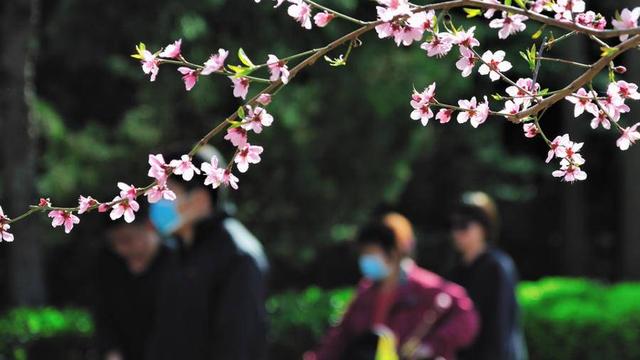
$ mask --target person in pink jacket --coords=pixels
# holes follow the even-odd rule
[[[440,359],[453,360],[458,350],[472,343],[479,328],[478,318],[472,302],[463,288],[417,266],[409,257],[414,241],[411,223],[401,215],[393,213],[377,218],[362,228],[356,239],[360,254],[359,265],[364,277],[359,284],[356,296],[338,325],[331,329],[317,349],[304,355],[304,360],[339,360],[374,359],[376,336],[383,328],[395,334],[398,351],[405,359]],[[365,355],[367,346],[371,350]]]

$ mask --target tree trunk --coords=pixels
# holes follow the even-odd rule
[[[35,202],[35,152],[34,130],[31,117],[31,103],[34,97],[33,77],[34,73],[33,59],[36,48],[36,27],[38,16],[38,0],[8,0],[0,4],[0,158],[2,167],[3,207],[8,216],[16,216],[26,210],[28,205]],[[34,218],[30,218],[13,226],[15,241],[11,244],[1,244],[9,249],[9,292],[15,305],[39,305],[44,303],[45,296],[42,267],[41,237],[38,228],[38,221]]]

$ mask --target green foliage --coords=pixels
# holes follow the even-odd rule
[[[531,359],[637,359],[640,355],[640,283],[625,283],[607,287],[591,280],[566,278],[548,278],[535,282],[524,282],[518,287],[517,296],[522,309],[525,331]],[[272,346],[282,358],[294,358],[315,345],[327,327],[335,323],[344,312],[353,294],[351,289],[324,291],[317,288],[310,288],[301,293],[289,292],[270,298],[268,308],[272,321]]]
[[[77,309],[57,309],[49,307],[45,308],[15,308],[0,318],[0,354],[14,354],[15,357],[24,352],[23,348],[34,342],[45,339],[66,337],[89,338],[93,333],[94,329],[91,317],[86,311]]]

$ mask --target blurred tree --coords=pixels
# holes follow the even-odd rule
[[[34,96],[34,54],[37,47],[36,29],[39,11],[39,2],[35,0],[4,1],[0,6],[0,131],[3,139],[0,143],[0,154],[2,169],[3,204],[7,213],[16,214],[24,212],[24,204],[33,204],[35,195],[36,152],[31,107]],[[22,238],[11,246],[9,254],[8,269],[12,300],[18,305],[41,305],[45,301],[41,256],[41,242],[36,219],[28,219],[21,227]]]

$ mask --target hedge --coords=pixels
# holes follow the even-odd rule
[[[566,278],[547,278],[536,282],[524,282],[518,287],[517,295],[522,308],[524,325],[531,359],[640,359],[640,283],[623,283],[611,286],[606,286],[590,280]],[[353,289],[342,289],[327,291],[313,287],[300,292],[288,291],[271,297],[266,304],[271,319],[269,339],[270,343],[270,359],[299,359],[301,354],[315,344],[330,325],[338,322],[353,295]],[[82,347],[75,354],[85,354],[94,330],[90,315],[85,310],[44,308],[39,309],[17,308],[0,317],[0,358],[13,358],[24,359],[29,355],[33,359],[40,358],[32,355],[40,343],[48,344],[40,351],[52,355],[51,349],[63,349],[68,352],[72,346]],[[85,355],[78,355],[73,358],[86,359]],[[47,358],[69,358],[65,356]]]

